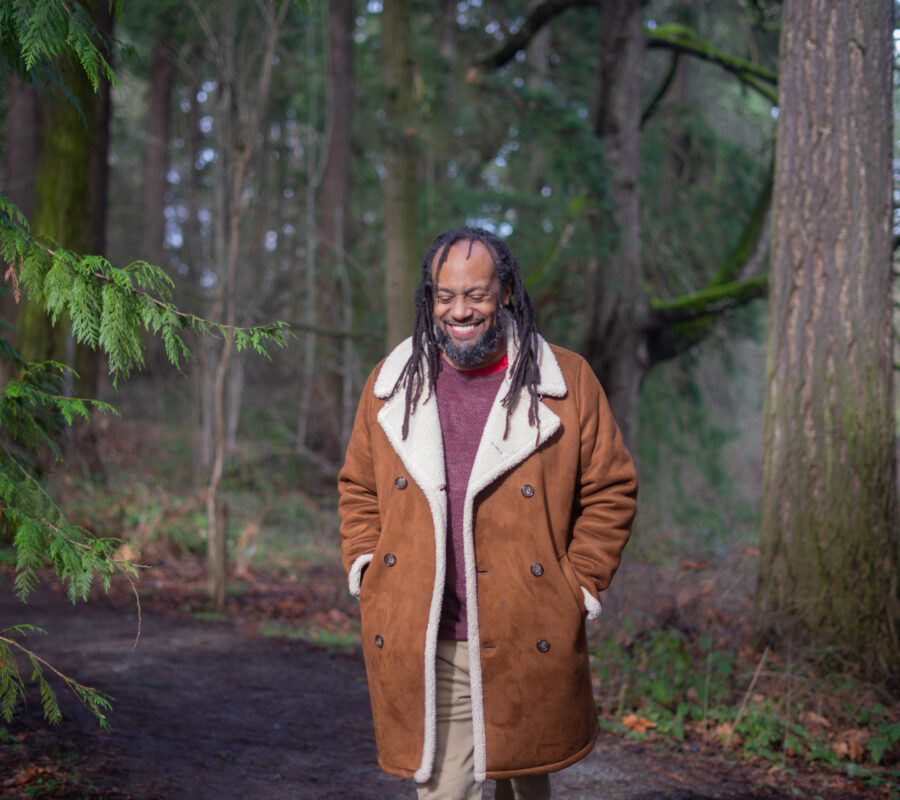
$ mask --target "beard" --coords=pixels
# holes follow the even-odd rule
[[[504,334],[507,322],[506,314],[500,310],[495,324],[484,331],[474,343],[461,345],[454,342],[450,337],[448,333],[435,323],[434,328],[437,343],[446,356],[454,365],[464,368],[470,368],[478,366],[494,353],[500,341]]]

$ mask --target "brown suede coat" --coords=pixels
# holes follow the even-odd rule
[[[504,437],[506,410],[498,401],[508,392],[508,374],[489,416],[470,477],[464,516],[464,532],[476,780],[556,771],[589,753],[598,734],[583,620],[601,612],[597,594],[611,582],[636,511],[637,475],[597,379],[582,357],[541,341],[539,428],[528,425],[528,394],[523,392]],[[443,451],[436,400],[425,396],[411,416],[407,439],[401,436],[405,398],[402,392],[388,398],[412,347],[407,339],[374,370],[363,391],[345,461],[339,476],[342,551],[351,591],[360,597],[363,642],[380,767],[390,773],[423,781],[430,777],[435,753],[436,725],[435,653],[446,562],[446,506]],[[508,333],[509,361],[515,361],[515,341]]]

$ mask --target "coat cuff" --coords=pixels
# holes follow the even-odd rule
[[[584,586],[581,587],[587,612],[587,619],[592,620],[599,617],[602,611],[602,607],[598,599],[593,596]]]
[[[350,594],[355,597],[358,597],[360,593],[362,574],[365,568],[373,558],[374,554],[371,553],[358,556],[353,563],[348,575],[348,586]]]

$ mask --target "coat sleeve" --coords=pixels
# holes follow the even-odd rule
[[[362,393],[348,445],[345,462],[338,475],[340,531],[343,564],[348,574],[348,589],[353,596],[359,595],[363,570],[371,560],[381,531],[381,522],[375,475],[375,468],[371,438],[374,426],[378,424],[375,415],[373,389],[377,368],[369,378]]]
[[[607,400],[599,382],[587,362],[582,361],[576,377],[575,394],[580,423],[580,476],[575,506],[575,517],[567,557],[581,584],[588,618],[596,618],[601,612],[598,594],[608,586],[619,564],[621,552],[629,538],[637,504],[637,477],[634,464],[612,415]]]

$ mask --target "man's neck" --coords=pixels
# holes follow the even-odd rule
[[[502,370],[508,366],[508,357],[505,351],[502,354],[498,355],[495,360],[486,365],[474,368],[464,368],[457,365],[450,361],[442,352],[442,357],[445,362],[456,370],[471,375],[486,375],[493,374]]]

